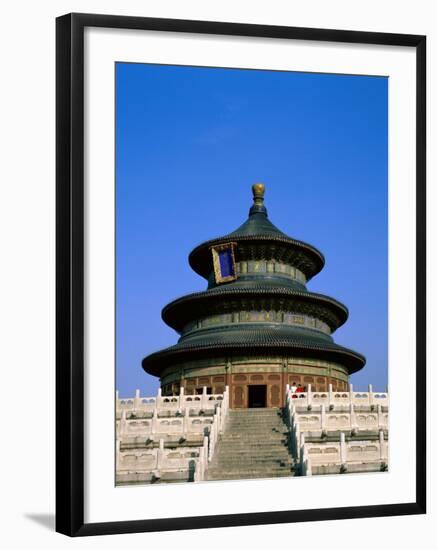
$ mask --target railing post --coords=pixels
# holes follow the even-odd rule
[[[325,405],[323,404],[321,404],[321,427],[322,431],[326,430],[326,412]]]
[[[211,427],[211,428],[209,436],[209,449],[208,460],[211,461],[214,452],[215,440],[215,435],[216,427],[214,421]]]
[[[381,429],[379,432],[380,455],[380,459],[386,461],[387,459],[387,455],[385,442],[384,437],[384,431]]]
[[[202,446],[199,450],[199,457],[196,466],[194,478],[195,481],[202,481],[204,476],[203,477],[204,469],[204,450]]]
[[[140,395],[140,391],[141,390],[137,389],[135,390],[134,407],[135,410],[139,408],[140,408],[141,402]]]
[[[205,469],[209,468],[208,467],[208,445],[209,441],[208,436],[204,436],[203,441],[203,445],[205,460]]]
[[[155,402],[155,408],[158,408],[162,406],[162,391],[161,386],[158,390]]]
[[[202,390],[201,401],[201,405],[202,409],[205,409],[207,404],[207,387],[203,385]]]
[[[312,405],[312,385],[310,384],[308,384],[307,389],[307,405],[310,406]]]
[[[349,403],[352,404],[353,402],[353,385],[351,384],[349,384]]]
[[[152,421],[151,428],[151,433],[152,435],[156,433],[157,431],[158,415],[158,411],[156,407],[153,411]]]
[[[115,460],[116,464],[116,473],[117,473],[120,467],[120,439],[117,439],[116,442],[116,455]]]
[[[383,421],[382,408],[380,404],[378,404],[377,407],[377,417],[378,427],[380,430],[383,426]]]
[[[333,406],[333,395],[332,384],[331,382],[328,386],[328,406],[330,409],[332,404]]]
[[[352,403],[350,403],[350,424],[351,430],[357,429],[358,428],[355,410],[354,408],[354,404]]]
[[[184,387],[182,386],[180,387],[179,400],[179,404],[180,408],[184,408]]]
[[[304,465],[305,455],[305,435],[304,433],[300,433],[298,444],[298,446],[300,450],[300,461],[301,467],[303,470]]]
[[[306,476],[312,476],[312,467],[311,460],[308,455],[306,458]]]
[[[187,410],[186,409],[183,413],[183,433],[186,434],[188,433],[189,429],[189,411]]]
[[[218,433],[220,433],[222,428],[221,419],[221,413],[220,406],[217,405],[215,408],[216,418],[217,416],[217,421]]]
[[[373,392],[373,388],[371,384],[368,385],[369,401],[369,405],[373,405],[374,403]]]
[[[161,438],[159,441],[159,447],[157,451],[157,469],[159,470],[162,468],[164,459],[164,439]]]
[[[298,424],[296,422],[294,432],[294,442],[296,446],[296,451],[297,459],[299,460],[301,456],[300,441],[300,429]]]
[[[120,422],[119,427],[119,432],[120,438],[126,431],[126,427],[127,423],[126,418],[126,410],[124,409],[122,409]]]
[[[341,464],[346,464],[347,460],[347,451],[344,432],[340,432],[340,458]]]

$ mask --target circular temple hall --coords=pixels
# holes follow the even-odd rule
[[[160,378],[162,395],[179,394],[183,387],[184,394],[197,394],[207,387],[207,393],[220,394],[229,386],[229,408],[284,407],[285,385],[309,387],[314,391],[327,391],[330,383],[334,391],[348,391],[348,376],[361,369],[366,361],[361,354],[336,344],[331,335],[348,319],[348,310],[343,304],[328,296],[308,291],[305,285],[324,267],[324,257],[315,247],[287,236],[270,222],[264,202],[264,184],[252,185],[253,200],[248,219],[236,230],[224,236],[199,244],[189,255],[189,264],[194,271],[208,281],[208,289],[181,297],[166,305],[162,312],[163,321],[181,335],[176,345],[151,354],[143,359],[142,366],[146,372]]]

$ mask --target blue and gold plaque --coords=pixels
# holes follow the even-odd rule
[[[229,243],[217,246],[211,248],[213,259],[215,278],[216,283],[228,282],[236,279],[237,277],[236,272],[234,250],[235,243]]]

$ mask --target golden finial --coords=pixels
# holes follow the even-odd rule
[[[264,199],[265,185],[262,183],[256,183],[252,185],[253,199],[254,203],[253,205],[254,211],[262,211],[259,209],[261,209],[265,210],[264,205]]]
[[[253,196],[255,200],[258,199],[264,200],[265,186],[263,183],[256,183],[252,185]]]

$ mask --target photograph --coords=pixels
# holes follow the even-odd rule
[[[350,474],[386,474],[389,470],[388,267],[388,76],[380,75],[341,74],[125,62],[115,62],[115,266],[115,486],[124,486]]]

